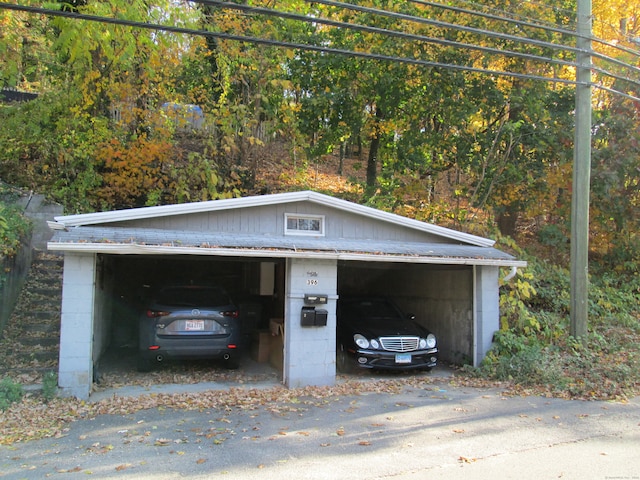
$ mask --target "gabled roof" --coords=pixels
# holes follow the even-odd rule
[[[520,261],[508,254],[492,248],[494,241],[389,213],[310,191],[297,192],[125,210],[55,217],[55,221],[49,224],[55,234],[47,246],[50,250],[91,253],[148,255],[203,255],[274,258],[314,258],[386,262],[423,263],[459,265],[526,266],[526,262]],[[213,231],[201,231],[167,230],[125,225],[127,221],[299,202],[315,203],[449,239],[451,242],[437,243],[384,240],[363,242],[358,240],[228,233]]]
[[[319,193],[311,191],[300,191],[259,196],[255,196],[199,202],[140,208],[133,209],[55,217],[55,222],[49,224],[52,229],[57,229],[152,218],[244,208],[307,201],[387,222],[393,224],[417,230],[473,245],[484,247],[490,247],[495,243],[493,240],[457,231],[408,218]]]

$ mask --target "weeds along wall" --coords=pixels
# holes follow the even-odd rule
[[[23,286],[30,267],[32,256],[32,250],[30,244],[30,239],[26,239],[15,256],[0,258],[0,337],[2,334],[15,306],[22,287]]]

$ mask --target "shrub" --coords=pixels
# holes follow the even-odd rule
[[[19,250],[22,241],[30,234],[31,228],[31,223],[22,213],[18,207],[7,205],[0,200],[0,257],[4,256],[11,257],[15,255]]]
[[[509,356],[501,356],[496,363],[495,367],[495,378],[502,380],[512,380],[521,385],[548,385],[558,389],[563,382],[563,377],[562,368],[556,355],[548,348],[543,348],[541,345],[535,344],[526,346],[518,352]]]
[[[22,386],[18,383],[9,378],[4,378],[0,383],[0,410],[6,410],[11,404],[20,400],[24,394]]]
[[[42,392],[45,401],[49,401],[53,399],[57,396],[58,380],[57,375],[54,371],[50,371],[45,373],[43,377]]]

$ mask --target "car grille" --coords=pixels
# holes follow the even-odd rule
[[[383,348],[388,351],[399,352],[404,352],[413,351],[418,349],[419,339],[418,337],[381,337],[380,341]]]

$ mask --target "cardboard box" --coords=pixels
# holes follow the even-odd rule
[[[272,336],[270,332],[266,331],[261,332],[256,332],[252,339],[252,359],[260,363],[264,363],[269,361],[270,357],[271,341]]]
[[[282,336],[284,333],[284,319],[280,318],[271,318],[270,321],[270,326],[269,324],[270,331],[273,336]]]
[[[284,337],[281,335],[273,336],[272,334],[271,339],[271,345],[269,355],[269,361],[272,366],[279,372],[277,373],[282,373],[283,369],[284,349],[283,351],[284,343]]]
[[[269,362],[274,368],[280,372],[282,372],[283,368],[284,350],[283,352],[284,344],[284,319],[280,318],[271,318],[270,321],[271,343],[269,358]]]

